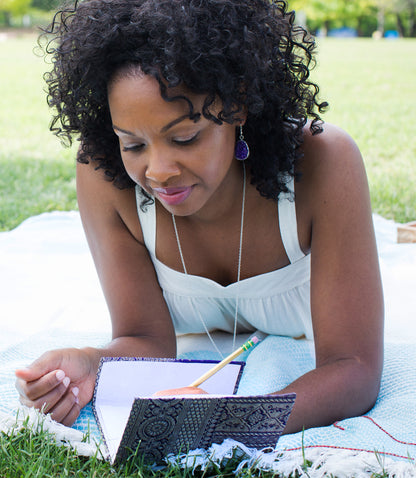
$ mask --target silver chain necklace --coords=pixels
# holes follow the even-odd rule
[[[246,192],[246,172],[245,163],[243,162],[243,189],[241,213],[240,233],[238,257],[237,280],[237,290],[234,320],[233,341],[233,351],[235,348],[235,344],[237,331],[238,315],[238,303],[239,299],[238,292],[238,285],[240,281],[243,237],[244,223],[245,200]],[[202,324],[207,335],[217,352],[223,357],[223,354],[218,347],[213,339],[199,310],[199,308],[195,308],[189,296],[188,295],[188,300],[193,310],[195,310]],[[187,269],[185,263],[181,245],[178,231],[174,214],[172,214],[172,219],[179,252],[183,269],[185,274],[188,275]]]

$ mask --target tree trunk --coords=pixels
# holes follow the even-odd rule
[[[363,26],[363,17],[361,16],[360,15],[357,19],[357,33],[359,37],[360,37],[364,36],[363,29],[362,24]]]
[[[0,12],[1,13],[3,13],[4,20],[6,28],[7,27],[11,27],[11,16],[10,12],[6,11],[2,11],[4,12]]]
[[[409,2],[410,11],[409,12],[409,36],[412,37],[416,37],[416,6],[415,2]]]
[[[385,12],[383,7],[379,7],[378,9],[377,16],[377,25],[378,23],[377,29],[383,37],[384,33],[385,21]]]
[[[397,28],[401,37],[405,37],[406,35],[404,24],[402,19],[399,13],[396,13]]]

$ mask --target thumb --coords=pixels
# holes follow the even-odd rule
[[[24,380],[28,382],[36,380],[48,373],[54,370],[57,370],[57,375],[58,381],[61,377],[64,378],[66,374],[61,370],[59,370],[60,362],[59,358],[52,353],[46,353],[27,367],[15,370],[16,377]]]

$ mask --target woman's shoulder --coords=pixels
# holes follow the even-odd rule
[[[318,134],[313,134],[308,126],[305,127],[304,140],[302,147],[303,156],[299,162],[297,171],[300,177],[296,185],[296,206],[300,222],[312,228],[312,224],[318,219],[326,215],[331,216],[338,214],[351,202],[357,202],[368,203],[368,187],[366,174],[362,156],[357,145],[351,136],[342,129],[334,125],[325,123],[322,127],[322,132]]]
[[[77,196],[84,227],[94,223],[101,228],[111,228],[114,232],[118,230],[127,230],[138,242],[143,243],[143,236],[138,217],[135,188],[131,188],[121,189],[115,186],[113,182],[106,179],[104,170],[97,168],[93,161],[89,161],[87,164],[77,163]]]
[[[303,154],[304,152],[305,162],[312,163],[314,167],[331,167],[333,162],[333,167],[345,160],[353,161],[354,160],[361,160],[361,156],[358,147],[352,137],[343,129],[335,125],[328,123],[321,124],[322,132],[314,134],[310,127],[310,123],[308,123],[304,130]]]
[[[305,126],[304,137],[304,141],[302,147],[302,158],[299,162],[298,171],[301,177],[299,184],[300,189],[308,191],[312,194],[323,193],[330,191],[336,192],[336,188],[351,182],[351,185],[360,178],[365,178],[365,170],[362,156],[356,143],[350,135],[344,130],[332,124],[324,123],[322,126],[322,132],[317,134],[313,134],[309,126]]]

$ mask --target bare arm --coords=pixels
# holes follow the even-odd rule
[[[134,190],[118,190],[90,165],[78,164],[77,169],[77,187],[79,207],[84,228],[111,315],[112,325],[112,341],[104,348],[65,349],[47,352],[26,369],[16,371],[16,386],[23,404],[41,409],[51,413],[54,419],[69,426],[74,422],[80,411],[91,399],[100,358],[104,356],[137,356],[174,357],[176,353],[176,340],[172,321],[157,280],[154,268],[144,244],[135,202]]]
[[[327,125],[324,134],[307,138],[305,145],[305,187],[299,189],[299,201],[310,214],[312,227],[311,242],[311,302],[316,354],[316,369],[306,374],[285,388],[282,392],[297,392],[297,401],[284,433],[290,433],[314,426],[328,425],[337,420],[366,413],[373,405],[378,395],[383,359],[383,300],[367,182],[361,156],[355,144],[344,132]]]
[[[159,356],[176,356],[176,341],[173,325],[157,279],[153,264],[145,247],[136,208],[134,190],[119,190],[111,183],[104,181],[101,174],[93,169],[92,165],[82,165],[77,166],[77,192],[80,211],[84,228],[108,306],[111,315],[113,340],[104,350],[107,355],[128,355]]]

